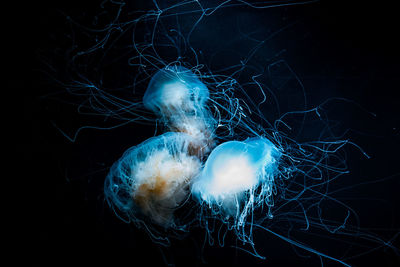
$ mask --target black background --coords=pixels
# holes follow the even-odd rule
[[[58,49],[65,49],[62,42],[57,43],[57,34],[67,30],[62,13],[77,15],[91,12],[93,6],[99,6],[96,1],[62,1],[23,3],[9,9],[12,14],[6,34],[11,47],[4,51],[10,73],[7,78],[7,88],[15,94],[18,106],[13,113],[18,115],[13,124],[18,139],[16,149],[26,163],[18,166],[25,175],[19,182],[27,191],[22,206],[15,209],[17,213],[24,214],[20,220],[26,233],[22,242],[18,242],[17,249],[21,256],[38,265],[63,263],[78,264],[82,262],[90,266],[100,264],[115,265],[150,266],[163,264],[162,254],[145,233],[119,221],[108,209],[102,198],[101,188],[108,166],[128,147],[144,140],[153,134],[153,127],[136,126],[110,131],[84,131],[75,143],[71,143],[52,126],[51,121],[56,118],[68,119],[69,109],[57,108],[57,104],[42,100],[41,96],[53,90],[54,85],[39,71],[43,69],[43,58],[48,57]],[[393,230],[380,232],[386,239],[393,235],[400,226],[399,209],[399,155],[400,143],[399,130],[400,100],[398,96],[400,63],[398,33],[399,24],[395,5],[389,2],[355,4],[348,1],[322,1],[289,10],[302,20],[308,34],[300,42],[290,45],[288,55],[293,67],[308,88],[333,87],[335,95],[353,99],[377,115],[376,120],[365,119],[365,114],[344,114],[346,118],[356,123],[367,135],[355,135],[356,141],[373,157],[369,160],[355,156],[349,159],[352,173],[351,178],[358,184],[365,178],[371,180],[392,176],[388,181],[357,189],[355,197],[384,199],[386,201],[370,201],[354,203],[365,226]],[[191,266],[224,264],[238,266],[319,266],[319,261],[317,257],[306,258],[298,257],[289,245],[266,234],[261,234],[263,239],[261,246],[268,260],[262,261],[229,247],[206,248],[203,253],[205,263],[201,263],[199,258],[202,236],[201,231],[195,232],[184,241],[176,241],[174,248],[165,253],[173,255],[174,261],[178,266]],[[399,266],[399,259],[392,252],[381,249],[348,261],[356,266]],[[326,266],[337,266],[329,261]],[[71,121],[80,119],[70,116]]]

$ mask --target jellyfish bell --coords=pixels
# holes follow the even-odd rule
[[[189,184],[192,178],[199,172],[201,165],[200,161],[196,156],[190,155],[190,144],[194,142],[192,137],[184,133],[173,133],[169,132],[159,136],[151,138],[140,144],[127,150],[123,155],[112,167],[105,181],[105,196],[109,203],[119,215],[129,221],[135,221],[144,218],[149,220],[159,225],[167,227],[174,225],[174,220],[173,213],[188,196],[189,192]]]
[[[208,88],[204,85],[192,71],[182,66],[175,65],[173,66],[168,66],[158,71],[151,79],[143,98],[143,103],[146,108],[158,114],[162,114],[167,115],[180,113],[182,112],[187,113],[191,112],[192,113],[201,112],[209,96]]]
[[[272,142],[265,138],[258,137],[248,139],[244,141],[228,141],[218,146],[212,151],[207,160],[203,169],[195,179],[192,185],[191,190],[196,199],[206,203],[211,206],[214,205],[221,207],[222,211],[227,214],[237,214],[242,208],[242,204],[251,198],[254,200],[254,196],[250,196],[260,184],[263,188],[262,192],[264,197],[269,197],[272,193],[273,181],[277,171],[278,162],[280,155],[279,151]]]

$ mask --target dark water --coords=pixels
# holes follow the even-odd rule
[[[163,264],[162,254],[143,231],[119,221],[103,202],[102,185],[109,166],[129,147],[143,141],[154,134],[154,127],[134,124],[109,131],[88,130],[81,133],[75,143],[69,142],[51,123],[56,122],[71,133],[80,124],[82,117],[73,112],[75,108],[43,96],[62,89],[41,71],[48,69],[43,62],[50,62],[60,79],[68,77],[65,63],[70,45],[62,40],[71,40],[71,31],[62,14],[69,14],[78,18],[83,23],[99,11],[97,1],[62,1],[23,4],[10,10],[18,10],[10,21],[11,32],[6,39],[14,41],[11,48],[4,52],[10,60],[7,87],[18,95],[18,108],[23,114],[17,119],[18,138],[17,149],[27,163],[19,166],[28,185],[22,221],[27,232],[26,239],[18,245],[20,254],[39,266],[67,262],[71,264],[104,265],[158,266]],[[390,239],[400,229],[400,176],[399,154],[400,146],[400,100],[398,93],[400,86],[400,65],[397,16],[394,4],[382,3],[358,5],[339,1],[322,1],[306,5],[269,10],[265,13],[248,9],[228,10],[210,22],[225,26],[223,39],[233,39],[238,33],[237,27],[227,27],[229,19],[238,18],[242,30],[266,28],[272,32],[292,24],[269,42],[269,48],[257,55],[259,65],[270,64],[276,54],[287,61],[304,84],[310,107],[330,97],[341,97],[354,100],[377,117],[372,117],[365,112],[340,104],[332,116],[342,122],[340,129],[354,129],[347,135],[372,157],[368,160],[355,150],[349,149],[348,164],[351,173],[342,177],[338,185],[343,187],[393,177],[384,181],[360,186],[337,195],[352,206],[360,217],[362,228],[371,229],[385,240]],[[175,241],[173,247],[165,252],[179,266],[227,265],[236,266],[319,266],[320,262],[318,258],[299,250],[300,256],[286,243],[265,233],[258,233],[255,244],[268,259],[263,261],[228,246],[221,248],[208,246],[201,252],[203,236],[202,230],[196,229],[183,241]],[[346,262],[355,266],[400,266],[399,258],[389,249],[378,249]],[[201,28],[194,36],[194,46],[200,46],[200,35],[208,35],[209,40],[202,48],[207,56],[212,54],[222,34],[217,27],[210,33]],[[286,92],[278,93],[281,112],[303,107],[303,101],[297,92],[286,98]],[[236,59],[222,53],[210,64],[216,68]],[[252,46],[233,42],[230,46],[241,56]],[[328,253],[338,248],[326,245],[323,236],[313,243]],[[111,78],[104,81],[110,84],[117,79],[123,80],[125,76],[117,78],[116,73],[128,71],[107,70]],[[315,134],[316,129],[305,129],[301,138],[306,139],[308,134]],[[145,4],[136,2],[128,4],[132,10]],[[360,238],[354,237],[354,243],[369,245]],[[266,109],[266,113],[273,118],[278,111]],[[95,69],[84,70],[96,77]],[[333,262],[323,261],[328,266],[336,266]],[[85,41],[77,32],[75,38]],[[73,98],[63,100],[75,103]],[[234,245],[233,239],[228,236],[228,240]],[[398,237],[394,245],[399,247]],[[201,254],[205,263],[200,261]]]

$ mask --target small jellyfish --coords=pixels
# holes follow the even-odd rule
[[[129,221],[135,221],[144,218],[148,218],[152,222],[167,227],[174,225],[173,211],[188,197],[189,191],[189,184],[192,178],[200,171],[201,163],[197,156],[193,155],[193,151],[192,144],[197,142],[190,136],[183,133],[173,133],[169,132],[162,135],[155,137],[149,139],[137,146],[128,149],[123,155],[112,167],[105,181],[105,194],[106,198],[117,214]]]
[[[184,112],[188,114],[195,115],[195,113],[201,113],[209,96],[208,88],[200,81],[196,75],[187,68],[175,65],[176,66],[169,66],[158,71],[152,78],[144,95],[143,100],[144,105],[147,109],[151,110],[157,114],[172,115]]]
[[[187,133],[199,141],[200,146],[197,148],[199,155],[203,155],[209,152],[214,145],[213,136],[214,130],[216,125],[215,120],[208,109],[206,103],[209,98],[209,91],[205,84],[201,82],[197,76],[191,71],[184,67],[175,65],[173,66],[168,66],[158,71],[151,79],[143,98],[143,103],[146,108],[152,111],[160,117],[162,122],[170,131]]]
[[[250,138],[244,141],[230,141],[223,143],[215,148],[209,156],[202,171],[195,179],[191,187],[192,193],[197,199],[211,206],[215,205],[219,206],[225,215],[232,215],[239,214],[243,208],[243,204],[249,201],[254,202],[258,199],[264,200],[272,195],[273,181],[276,174],[280,155],[279,151],[272,142],[265,138],[259,137],[254,138]],[[262,188],[255,197],[254,193],[260,184]]]

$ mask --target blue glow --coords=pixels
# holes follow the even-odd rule
[[[209,97],[209,92],[207,88],[198,78],[195,74],[185,67],[174,65],[160,70],[153,76],[144,95],[143,100],[144,106],[155,113],[168,114],[185,111],[186,112],[197,112],[204,108],[205,103]]]
[[[209,99],[209,91],[205,84],[201,82],[195,74],[187,68],[177,65],[172,65],[164,68],[155,73],[151,79],[143,98],[143,105],[158,115],[163,123],[170,131],[183,132],[188,134],[199,141],[197,149],[200,154],[208,153],[213,144],[213,139],[215,126],[215,122],[205,104]]]
[[[254,191],[260,184],[265,188],[264,193],[270,197],[272,194],[273,181],[277,170],[277,166],[280,154],[276,147],[270,141],[265,138],[251,138],[244,141],[228,141],[216,147],[210,154],[200,175],[197,177],[192,186],[192,193],[199,199],[211,205],[214,204],[222,206],[223,210],[231,214],[236,214],[242,203],[242,201],[250,191]]]

